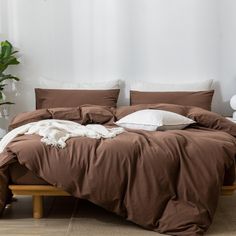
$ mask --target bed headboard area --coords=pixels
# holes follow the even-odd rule
[[[231,24],[236,21],[234,13],[224,14],[224,8],[222,8],[220,20],[218,15],[217,4],[213,1],[183,1],[173,1],[170,8],[169,1],[113,1],[101,0],[81,1],[53,0],[35,1],[23,0],[21,1],[1,1],[0,8],[0,40],[8,40],[21,50],[21,63],[17,70],[21,80],[19,84],[20,95],[17,99],[17,106],[12,106],[12,113],[32,110],[35,106],[35,100],[34,89],[40,87],[41,81],[45,78],[52,81],[58,85],[86,82],[94,84],[94,88],[104,81],[122,80],[118,102],[118,106],[129,104],[131,87],[133,82],[138,81],[153,83],[169,83],[169,89],[176,89],[176,84],[184,82],[193,83],[214,79],[212,87],[214,91],[212,110],[225,115],[233,114],[228,101],[236,92],[235,43],[230,44],[228,39],[232,42],[236,42],[236,34],[233,26],[229,32],[227,27],[221,29],[220,25]],[[182,84],[182,88],[177,88],[186,92],[186,87]]]

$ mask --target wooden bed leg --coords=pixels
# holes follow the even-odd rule
[[[43,197],[40,195],[33,195],[33,218],[35,219],[39,219],[43,217]]]
[[[67,192],[66,192],[63,190],[50,185],[9,185],[9,187],[14,195],[23,195],[32,196],[33,214],[33,218],[38,219],[42,218],[43,216],[43,196],[72,196]]]

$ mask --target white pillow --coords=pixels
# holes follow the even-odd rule
[[[205,91],[210,90],[212,86],[213,80],[202,80],[204,81],[186,82],[166,83],[158,83],[160,82],[155,83],[140,81],[135,82],[131,84],[131,90],[139,91],[156,92],[162,92],[181,91]]]
[[[183,129],[189,125],[195,123],[193,120],[173,112],[166,111],[162,110],[146,109],[145,110],[141,110],[130,114],[122,118],[115,123],[117,125],[124,128],[143,130],[151,131],[160,130],[169,130],[176,129],[178,130]]]
[[[116,80],[97,82],[81,82],[73,83],[61,82],[48,79],[41,77],[40,80],[40,88],[53,89],[78,89],[97,90],[118,89],[120,88],[120,80]]]

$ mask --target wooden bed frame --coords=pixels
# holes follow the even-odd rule
[[[33,218],[38,219],[42,218],[43,216],[43,196],[71,196],[70,194],[58,188],[54,187],[50,185],[10,185],[9,187],[14,195],[28,195],[32,196],[33,200]],[[222,195],[233,195],[235,190],[236,190],[236,184],[232,186],[223,186],[222,189]]]
[[[57,188],[50,185],[10,185],[9,187],[14,195],[28,195],[32,196],[33,210],[33,218],[38,219],[42,218],[43,216],[43,196],[70,196],[70,194],[62,190]]]

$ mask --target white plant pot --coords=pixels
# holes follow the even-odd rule
[[[234,111],[233,114],[233,120],[236,121],[236,111]]]
[[[6,133],[6,131],[4,129],[0,128],[0,139],[4,137]]]

